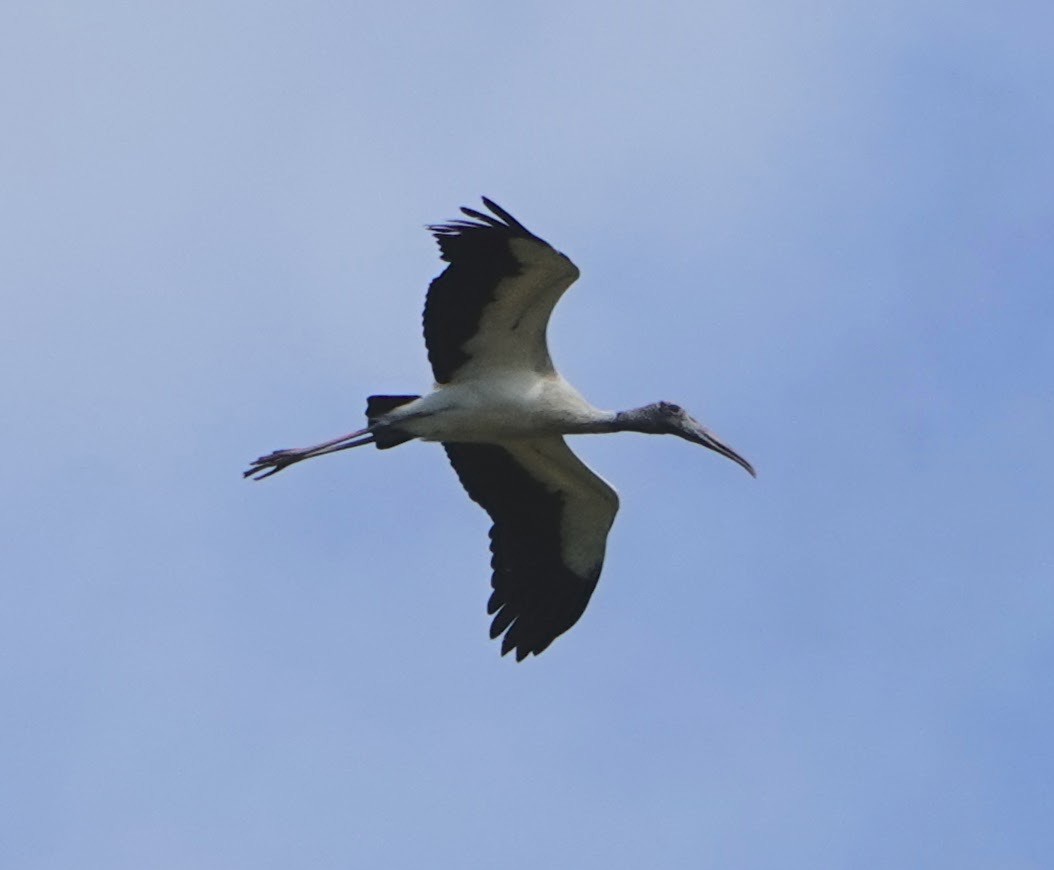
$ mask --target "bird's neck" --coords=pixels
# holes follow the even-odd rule
[[[613,415],[611,431],[637,432],[648,434],[658,434],[663,431],[659,426],[654,416],[652,406],[644,406],[642,407],[617,412]]]
[[[568,420],[565,424],[566,428],[563,434],[604,434],[619,431],[617,424],[617,412],[611,411],[602,411],[598,409],[591,409],[588,414],[578,415],[573,419]]]

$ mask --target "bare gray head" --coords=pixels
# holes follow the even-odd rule
[[[622,431],[631,431],[649,434],[671,434],[708,448],[735,462],[756,477],[756,472],[750,463],[721,441],[679,406],[672,403],[662,401],[627,411],[619,412],[615,419],[615,429]]]

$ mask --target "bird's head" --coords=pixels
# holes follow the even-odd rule
[[[735,462],[756,477],[756,472],[750,463],[725,444],[678,405],[669,402],[661,401],[630,411],[623,412],[618,415],[619,428],[651,434],[672,434],[694,443],[702,445]]]

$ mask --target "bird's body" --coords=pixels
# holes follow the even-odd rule
[[[492,516],[492,638],[503,634],[502,654],[514,649],[517,659],[541,652],[580,618],[599,579],[608,534],[619,505],[616,492],[572,453],[562,436],[623,431],[676,435],[711,448],[754,473],[750,465],[677,406],[663,401],[620,413],[595,408],[554,369],[544,335],[552,310],[579,273],[574,264],[492,202],[483,200],[496,217],[464,208],[467,219],[431,227],[449,266],[429,287],[424,316],[425,340],[436,383],[428,395],[370,396],[366,428],[310,448],[278,451],[256,460],[245,476],[267,477],[301,460],[371,443],[385,450],[413,439],[441,442],[467,493]]]
[[[554,435],[593,431],[590,427],[615,418],[613,413],[599,410],[586,401],[577,390],[558,374],[541,374],[526,370],[505,370],[488,377],[468,377],[437,387],[433,392],[393,411],[388,418],[390,424],[426,441],[453,442],[498,443],[549,434]]]

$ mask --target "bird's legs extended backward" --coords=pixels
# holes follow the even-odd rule
[[[261,480],[303,460],[371,443],[374,439],[371,426],[311,447],[277,450],[252,462],[250,468],[242,473],[244,478],[255,475],[254,480]]]

